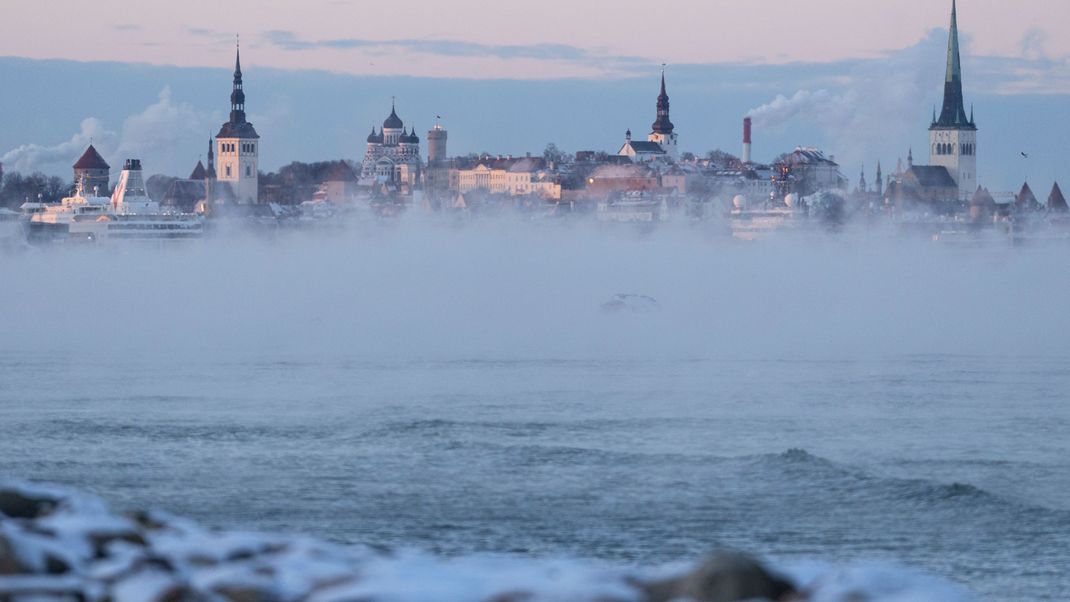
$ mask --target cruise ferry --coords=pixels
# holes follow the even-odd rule
[[[165,211],[146,194],[140,160],[128,159],[111,197],[100,196],[98,190],[86,193],[83,182],[78,182],[73,196],[65,198],[59,203],[31,207],[29,212],[28,235],[30,242],[100,242],[112,240],[177,240],[199,238],[204,234],[203,217],[193,214]]]

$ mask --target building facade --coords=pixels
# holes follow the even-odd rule
[[[958,187],[957,200],[966,201],[972,199],[978,186],[977,167],[977,128],[971,113],[968,117],[965,110],[958,35],[956,2],[953,0],[949,38],[942,110],[938,116],[934,112],[933,121],[929,129],[930,136],[930,165],[944,167]]]
[[[243,80],[240,64],[240,48],[236,53],[235,69],[233,79],[230,118],[221,128],[216,137],[217,182],[229,184],[239,204],[253,204],[258,202],[259,196],[258,167],[259,145],[259,136],[252,124],[246,120]],[[212,158],[208,163],[212,167]]]
[[[561,186],[547,168],[546,159],[525,157],[516,159],[493,159],[481,162],[472,167],[456,169],[457,175],[456,191],[465,193],[475,190],[485,190],[493,194],[501,194],[511,196],[537,195],[545,199],[556,200],[561,199]]]

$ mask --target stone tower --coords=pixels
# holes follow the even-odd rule
[[[242,73],[240,66],[240,48],[236,52],[236,58],[231,99],[230,119],[222,127],[216,137],[217,181],[229,184],[238,202],[242,204],[250,204],[258,202],[258,170],[259,136],[252,124],[246,120]]]
[[[447,144],[448,132],[442,127],[441,123],[436,123],[434,127],[427,132],[428,150],[428,165],[432,165],[447,160]]]
[[[978,186],[976,153],[977,149],[977,130],[972,113],[967,117],[964,105],[962,74],[960,59],[956,2],[953,0],[948,47],[943,106],[939,116],[935,114],[930,129],[930,165],[945,167],[958,186],[958,201],[969,201]]]
[[[75,187],[81,182],[83,195],[109,196],[110,167],[91,143],[86,150],[73,166],[74,179]]]

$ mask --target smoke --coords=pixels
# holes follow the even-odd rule
[[[850,108],[853,103],[845,96],[832,94],[827,90],[821,89],[816,91],[800,90],[790,98],[780,94],[772,101],[748,111],[747,115],[753,119],[755,126],[769,129],[781,127],[795,118],[802,115],[809,119],[834,122],[832,117]]]
[[[82,119],[79,131],[63,142],[54,145],[26,144],[5,152],[0,161],[19,171],[48,171],[51,167],[69,168],[91,142],[112,166],[121,165],[124,158],[143,158],[148,165],[161,155],[168,154],[207,131],[208,123],[206,116],[198,112],[189,103],[174,102],[170,87],[166,86],[158,93],[157,100],[139,112],[125,118],[118,133],[106,126],[103,120],[93,117]]]
[[[861,61],[844,76],[842,88],[826,87],[799,90],[790,96],[779,95],[771,101],[748,111],[756,128],[783,129],[799,125],[813,125],[818,127],[829,146],[826,150],[840,158],[842,163],[874,162],[884,156],[888,165],[894,156],[903,156],[929,114],[928,105],[939,100],[943,92],[940,75],[946,50],[946,30],[935,29],[915,46],[891,53],[881,59]]]
[[[43,169],[48,165],[65,162],[71,165],[90,143],[96,144],[98,150],[114,148],[118,137],[115,132],[107,129],[101,120],[91,117],[82,120],[79,131],[66,141],[50,146],[35,144],[25,144],[8,151],[0,157],[0,161],[18,171],[33,171]]]
[[[207,117],[199,113],[188,103],[177,103],[173,100],[170,87],[166,86],[160,92],[156,102],[148,106],[142,111],[125,119],[122,126],[120,141],[116,154],[122,157],[143,157],[164,149],[172,149],[183,141],[204,134],[208,127]]]

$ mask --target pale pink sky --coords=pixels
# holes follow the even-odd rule
[[[929,29],[947,26],[951,0],[663,0],[655,3],[648,0],[541,0],[537,2],[454,0],[391,2],[359,0],[185,0],[178,2],[115,0],[5,0],[0,16],[0,56],[141,62],[187,66],[226,66],[231,60],[233,34],[241,32],[245,64],[294,69],[319,69],[352,74],[529,78],[612,75],[639,66],[690,63],[824,61],[871,57],[918,42]],[[976,55],[1063,59],[1070,55],[1070,40],[1058,30],[1070,20],[1070,0],[960,0],[960,25],[974,42],[968,49]]]

